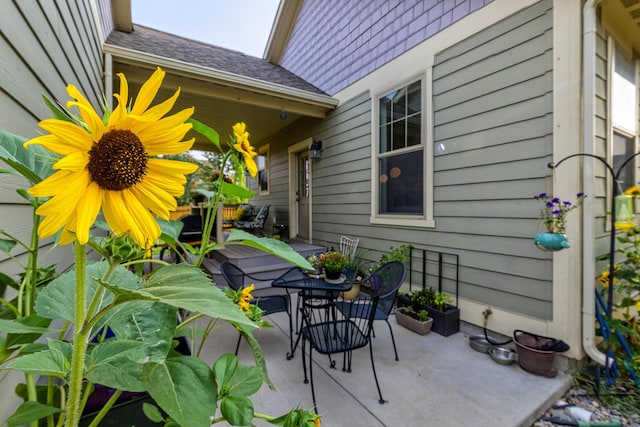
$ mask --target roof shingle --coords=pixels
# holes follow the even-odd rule
[[[219,47],[146,27],[134,24],[134,31],[129,33],[117,30],[112,31],[106,41],[107,44],[181,61],[213,69],[306,91],[324,95],[325,93],[296,75],[279,66],[260,58],[255,57],[236,51]]]

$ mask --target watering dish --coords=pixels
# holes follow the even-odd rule
[[[475,350],[484,353],[488,353],[489,348],[491,347],[491,343],[482,335],[479,334],[469,335],[469,342],[471,347]]]
[[[500,364],[507,365],[514,363],[517,358],[517,354],[510,349],[506,347],[495,346],[491,346],[488,350],[489,355],[491,356],[493,360]]]

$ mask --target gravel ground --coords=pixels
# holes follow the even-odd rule
[[[592,393],[584,389],[574,386],[568,390],[564,397],[547,410],[543,416],[531,426],[534,427],[555,427],[559,425],[571,425],[569,424],[559,424],[543,419],[546,417],[553,417],[559,420],[568,421],[581,419],[593,423],[607,423],[613,419],[617,419],[621,421],[621,426],[630,427],[640,427],[640,408],[636,408],[632,413],[622,413],[611,406],[607,407],[599,402]],[[608,424],[598,424],[598,426],[604,426]],[[582,425],[587,426],[591,424],[586,423]]]

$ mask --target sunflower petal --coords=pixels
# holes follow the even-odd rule
[[[158,67],[151,76],[142,86],[139,92],[132,109],[131,108],[130,114],[136,116],[141,116],[152,102],[156,95],[160,87],[165,76],[165,72]]]
[[[41,145],[48,150],[62,155],[66,155],[78,150],[83,151],[87,151],[93,146],[93,139],[86,131],[71,123],[55,119],[45,119],[38,124],[51,134],[34,138],[25,143],[25,148],[32,144],[37,144]]]
[[[89,230],[94,223],[101,207],[102,201],[103,190],[101,190],[97,184],[92,182],[86,189],[80,198],[76,209],[77,215],[77,223],[75,228],[77,240],[81,244],[86,244],[89,237]]]
[[[64,157],[55,163],[51,168],[58,170],[67,170],[77,172],[83,170],[87,166],[88,162],[88,156],[83,152],[77,151]]]
[[[74,85],[71,84],[67,86],[67,93],[78,102],[67,101],[67,106],[68,108],[73,105],[77,106],[84,122],[88,127],[94,140],[99,141],[102,136],[104,129],[104,127],[101,119],[93,107]]]
[[[133,219],[128,211],[121,192],[111,191],[107,191],[103,193],[103,201],[102,210],[106,221],[113,232],[118,236],[122,235],[129,232],[131,238],[138,242],[144,240],[142,235],[134,233],[129,224],[133,223]]]
[[[170,211],[174,211],[177,206],[177,202],[175,198],[166,192],[159,190],[153,186],[145,185],[145,180],[139,184],[131,188],[132,193],[142,202],[142,204],[152,211],[156,215],[166,220],[170,219]]]
[[[135,220],[130,224],[132,228],[137,228],[143,236],[142,240],[138,241],[139,245],[144,248],[148,248],[160,237],[161,231],[157,222],[146,207],[140,202],[130,190],[124,190],[122,194],[126,204],[132,215]]]
[[[161,103],[154,106],[145,111],[142,116],[146,120],[158,120],[170,111],[173,107],[180,93],[180,88],[178,88],[172,96],[166,100]]]

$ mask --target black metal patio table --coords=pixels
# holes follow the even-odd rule
[[[342,276],[338,283],[331,281],[328,282],[323,276],[313,276],[297,267],[294,267],[272,282],[271,286],[291,290],[299,291],[299,298],[306,299],[323,299],[331,301],[336,299],[341,292],[349,291],[353,285],[354,277],[348,277]],[[300,328],[301,324],[298,324],[298,336],[291,352],[286,355],[288,360],[292,359],[301,339]]]

